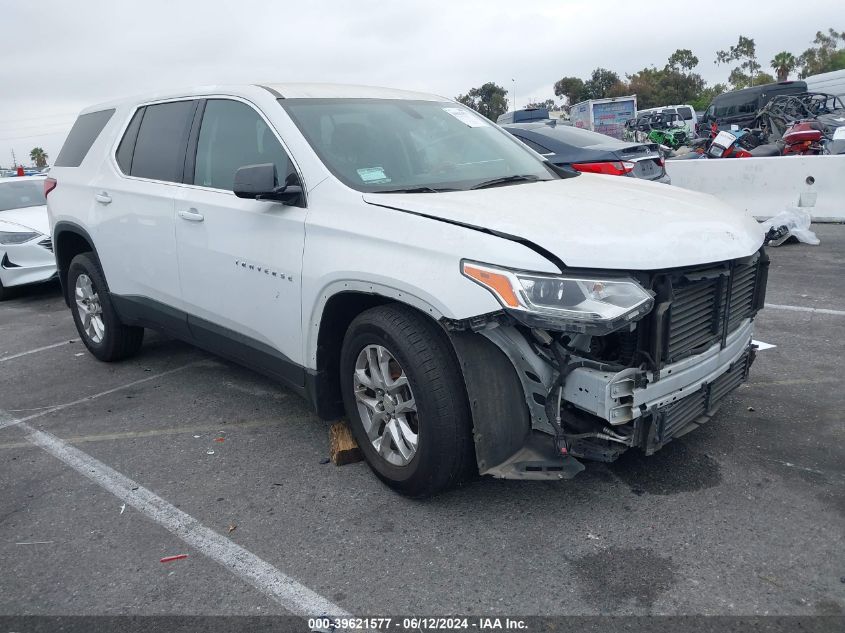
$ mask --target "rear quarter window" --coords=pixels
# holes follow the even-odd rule
[[[114,113],[114,108],[95,112],[87,113],[79,116],[70,131],[67,138],[53,166],[61,167],[77,167],[81,164],[91,147]]]

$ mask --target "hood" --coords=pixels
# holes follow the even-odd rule
[[[0,222],[8,222],[18,225],[23,229],[31,229],[39,232],[45,235],[50,235],[50,231],[46,205],[36,206],[10,210],[0,211]]]
[[[523,238],[555,254],[569,267],[640,270],[664,269],[733,259],[753,254],[763,243],[764,231],[753,218],[709,195],[632,178],[583,174],[575,178],[511,185],[473,191],[406,194],[364,193],[365,202],[489,229]],[[495,264],[495,253],[490,253],[489,263]]]

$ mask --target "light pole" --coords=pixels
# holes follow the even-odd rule
[[[515,80],[516,79],[512,78],[512,83],[513,103],[513,110],[515,113],[516,109],[516,95],[515,84]]]

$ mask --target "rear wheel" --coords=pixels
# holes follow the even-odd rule
[[[4,287],[1,280],[0,281],[0,301],[3,301],[9,298],[10,298],[11,294],[10,290],[8,288]]]
[[[406,306],[387,305],[366,310],[352,322],[346,334],[341,355],[341,382],[346,412],[356,439],[372,469],[387,484],[403,494],[414,497],[426,497],[459,483],[474,467],[470,418],[464,384],[448,339],[436,323]]]
[[[115,361],[134,355],[142,344],[144,332],[143,328],[124,325],[120,320],[111,302],[99,265],[89,252],[75,256],[68,269],[67,287],[71,300],[71,307],[77,330],[84,344],[94,356],[103,361]]]

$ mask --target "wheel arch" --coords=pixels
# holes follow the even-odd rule
[[[394,303],[406,306],[435,321],[439,321],[443,316],[440,310],[419,297],[382,285],[349,281],[338,284],[333,292],[323,292],[306,329],[306,360],[308,368],[306,390],[317,414],[324,419],[335,419],[344,415],[339,376],[340,354],[344,336],[354,318],[364,311],[377,306]]]
[[[74,257],[85,252],[91,252],[99,265],[99,258],[93,240],[88,232],[82,227],[74,223],[66,221],[56,222],[53,232],[53,244],[58,274],[59,279],[66,304],[70,307],[70,299],[67,287],[67,275],[70,264]]]

